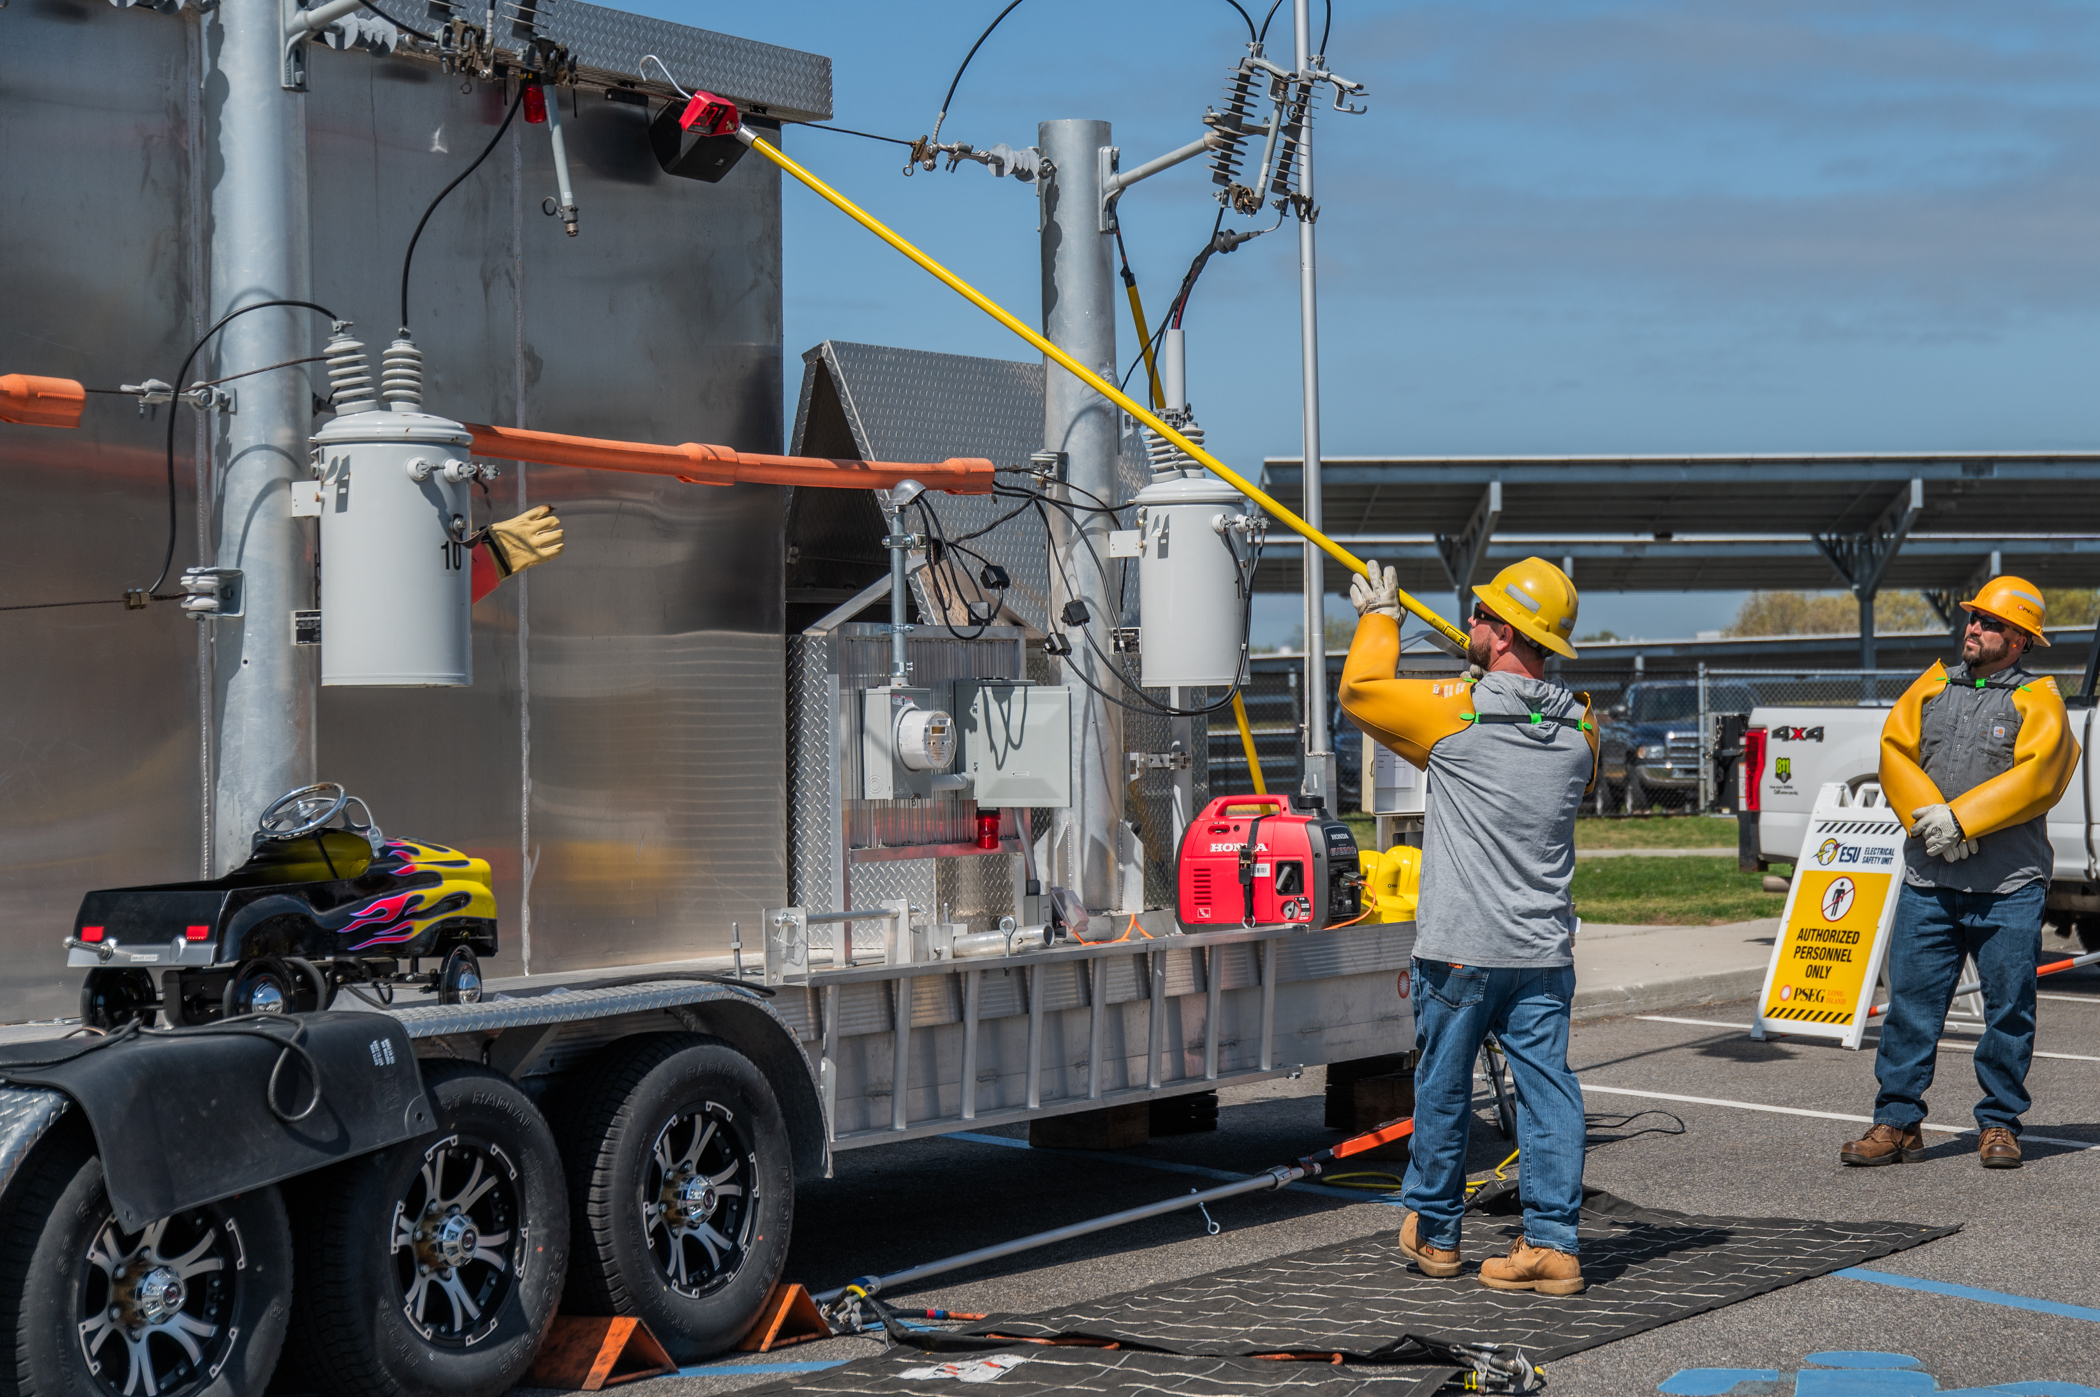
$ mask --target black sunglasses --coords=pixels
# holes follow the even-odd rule
[[[1477,604],[1469,619],[1469,624],[1477,624],[1496,625],[1505,624],[1501,619],[1488,611],[1484,606]]]
[[[1966,624],[1991,633],[2003,633],[2007,628],[2007,623],[1997,618],[1971,613]]]

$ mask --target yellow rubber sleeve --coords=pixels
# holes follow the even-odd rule
[[[2079,759],[2079,744],[2071,734],[2064,705],[2054,679],[2045,675],[2015,690],[2011,698],[2021,718],[2012,767],[1948,802],[1967,837],[1977,838],[2030,821],[2051,809],[2061,798]]]
[[[1399,650],[1399,624],[1390,617],[1374,613],[1361,617],[1343,671],[1338,692],[1339,704],[1357,726],[1418,768],[1426,768],[1430,749],[1438,742],[1470,726],[1466,715],[1473,711],[1471,685],[1463,679],[1402,679],[1394,677]]]
[[[739,127],[738,138],[1034,347],[1040,352],[1245,495],[1279,523],[1321,549],[1354,572],[1368,576],[1368,565],[1218,460],[1193,441],[974,288],[749,129]],[[1462,649],[1468,642],[1468,635],[1401,589],[1397,603]]]
[[[1899,697],[1884,724],[1880,745],[1879,779],[1886,800],[1908,833],[1913,825],[1912,811],[1928,806],[1945,803],[1945,797],[1919,764],[1923,704],[1943,691],[1949,679],[1942,664],[1935,662]]]

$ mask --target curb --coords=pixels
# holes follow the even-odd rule
[[[1624,985],[1589,988],[1578,987],[1571,1005],[1571,1018],[1576,1022],[1641,1013],[1650,1013],[1689,1008],[1752,998],[1761,990],[1767,967],[1761,966]]]

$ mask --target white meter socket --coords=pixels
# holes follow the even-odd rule
[[[950,715],[943,711],[911,707],[903,710],[896,719],[895,751],[898,759],[912,771],[943,771],[952,763],[956,747],[956,729]]]

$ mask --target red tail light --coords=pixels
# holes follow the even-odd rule
[[[543,88],[537,83],[528,83],[524,85],[523,98],[523,113],[527,124],[546,124],[547,118],[546,100]]]
[[[100,926],[83,926],[80,930],[79,939],[85,942],[99,942],[103,939],[105,927]]]
[[[683,129],[709,135],[733,135],[741,124],[740,112],[733,102],[706,91],[696,91],[678,121]]]
[[[209,939],[212,929],[210,925],[188,925],[185,929],[186,939],[190,941],[203,941]]]
[[[1766,757],[1768,732],[1764,727],[1752,727],[1745,731],[1743,739],[1743,754],[1741,762],[1741,809],[1750,812],[1761,811],[1761,786]]]

